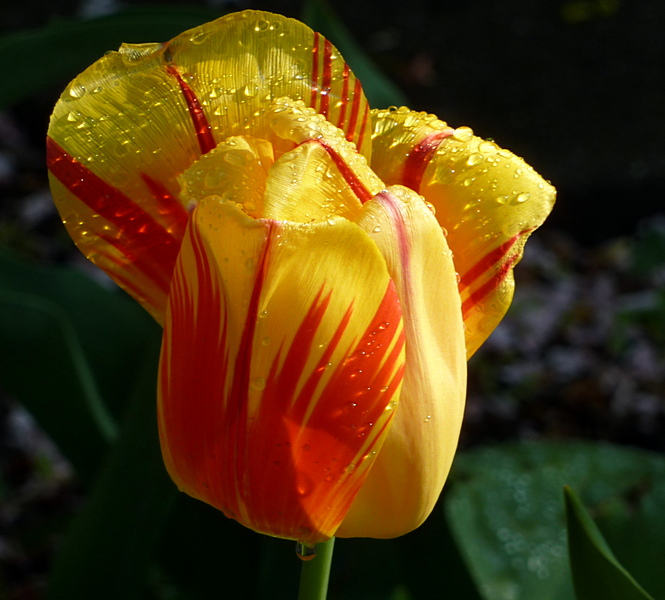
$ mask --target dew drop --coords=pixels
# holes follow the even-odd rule
[[[473,136],[473,132],[471,128],[464,126],[456,128],[453,132],[452,137],[457,140],[462,142],[466,142],[470,140]]]
[[[251,387],[254,389],[259,391],[265,389],[266,385],[266,381],[265,378],[261,377],[257,377],[252,380]]]
[[[492,142],[488,141],[484,141],[479,144],[478,149],[481,152],[485,153],[494,152],[496,149],[496,147]]]
[[[372,233],[379,233],[381,231],[381,227],[378,225],[374,227],[372,231],[374,232]]]
[[[524,192],[519,194],[515,197],[514,203],[520,203],[520,204],[525,202],[529,199],[530,195],[528,192]]]
[[[191,38],[191,42],[196,45],[203,44],[201,43],[205,42],[210,35],[210,31],[203,31]]]
[[[306,561],[312,560],[316,555],[316,547],[307,545],[301,542],[296,542],[296,554],[301,560]]]
[[[483,162],[484,158],[482,154],[478,153],[472,153],[468,158],[466,162],[467,166],[475,166]]]
[[[72,98],[79,98],[83,97],[86,91],[85,87],[81,85],[75,85],[70,88],[69,93]]]
[[[271,341],[271,338],[267,336],[261,340],[261,342],[263,346],[267,346],[270,345]]]
[[[244,95],[247,97],[251,98],[255,97],[258,93],[258,87],[257,85],[252,83],[253,84],[247,84],[244,89]]]

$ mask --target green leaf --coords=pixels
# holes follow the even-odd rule
[[[156,552],[156,547],[177,491],[165,472],[160,454],[155,405],[155,388],[159,339],[152,338],[152,347],[148,351],[118,439],[106,460],[83,510],[75,520],[57,556],[48,585],[48,600],[118,600],[133,600],[143,597]]]
[[[406,98],[399,88],[379,70],[368,55],[355,40],[345,25],[334,12],[325,0],[307,0],[304,6],[302,16],[303,21],[313,29],[320,32],[335,45],[360,81],[371,106],[375,108],[383,108],[393,105],[399,106],[408,104]]]
[[[62,82],[63,87],[72,78],[108,51],[118,49],[122,42],[163,42],[188,29],[220,16],[220,13],[194,7],[144,7],[129,9],[113,15],[82,21],[55,21],[43,28],[6,35],[0,38],[0,54],[3,58],[3,83],[0,89],[0,109],[14,104],[51,84]]]
[[[84,481],[91,479],[116,430],[116,419],[121,413],[129,391],[130,380],[134,377],[150,333],[159,331],[158,326],[124,294],[103,288],[84,275],[67,268],[43,267],[19,260],[8,253],[0,251],[0,385],[18,399],[31,413],[68,458]]]
[[[564,486],[564,495],[566,510],[568,536],[569,556],[577,600],[654,600],[651,596],[643,589],[617,560],[604,538],[579,499],[569,486]]]
[[[621,562],[654,597],[665,597],[665,580],[661,565],[665,550],[665,523],[662,517],[662,507],[665,500],[665,458],[655,454],[608,444],[567,443],[507,444],[460,453],[456,458],[445,499],[445,511],[455,538],[485,600],[571,600],[575,598],[567,555],[564,507],[560,501],[562,485],[573,485],[588,506],[592,507],[598,523]]]

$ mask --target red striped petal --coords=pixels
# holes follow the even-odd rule
[[[380,253],[363,231],[341,218],[333,224],[298,225],[248,218],[233,204],[204,201],[195,211],[176,268],[165,329],[160,370],[159,417],[162,446],[168,471],[182,490],[209,503],[256,531],[313,543],[332,536],[359,489],[387,433],[398,397],[404,362],[404,336],[399,302]],[[223,227],[224,237],[213,233]]]
[[[553,207],[555,190],[520,158],[488,141],[475,137],[469,128],[452,129],[434,116],[402,108],[394,111],[373,111],[372,116],[374,122],[372,167],[387,184],[404,184],[425,197],[435,208],[438,221],[446,231],[460,281],[459,291],[462,297],[468,357],[472,355],[501,320],[511,302],[514,287],[513,268],[520,258],[528,235],[542,223]]]

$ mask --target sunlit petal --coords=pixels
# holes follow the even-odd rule
[[[332,44],[300,22],[277,15],[255,11],[242,11],[192,29],[163,44],[124,44],[118,52],[110,52],[82,73],[68,87],[55,107],[49,129],[48,160],[54,198],[69,232],[81,250],[147,308],[161,323],[170,280],[187,219],[176,178],[201,156],[230,136],[249,134],[260,139],[271,133],[266,114],[274,98],[286,96],[302,100],[344,131],[344,135],[369,157],[369,109],[361,86]]]
[[[520,158],[490,142],[474,136],[469,128],[452,129],[435,117],[403,108],[395,111],[372,111],[374,126],[372,167],[387,184],[403,184],[415,190],[434,206],[439,223],[447,230],[448,240],[460,278],[468,356],[472,355],[503,317],[512,299],[514,284],[512,269],[519,260],[528,235],[542,223],[551,210],[556,191]]]
[[[439,225],[430,210],[419,196],[407,188],[393,186],[365,205],[359,223],[377,244],[387,263],[389,272],[395,283],[403,310],[406,338],[406,367],[399,408],[385,443],[374,466],[337,534],[343,537],[366,537],[389,538],[404,534],[418,527],[430,513],[443,487],[455,452],[463,415],[466,386],[466,362],[460,301],[451,253]]]
[[[337,217],[334,224],[299,225],[247,217],[235,204],[208,199],[196,208],[178,260],[165,325],[159,385],[159,421],[163,452],[170,475],[182,490],[207,502],[257,531],[313,543],[331,537],[351,504],[386,435],[399,394],[404,364],[404,332],[399,301],[381,254],[365,232],[353,223]]]
[[[182,189],[182,199],[191,208],[207,197],[213,196],[241,205],[244,212],[250,216],[257,218],[263,214],[263,205],[267,178],[274,161],[273,148],[270,142],[248,136],[234,136],[227,139],[197,161],[178,178]]]
[[[295,147],[280,156],[271,170],[266,185],[264,217],[303,223],[325,220],[337,215],[352,219],[358,215],[363,204],[385,186],[370,169],[364,156],[357,153],[355,146],[344,138],[344,133],[300,102],[295,102],[288,99],[279,99],[272,108],[271,127],[279,140],[289,141]]]

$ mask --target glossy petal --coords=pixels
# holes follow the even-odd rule
[[[374,125],[372,167],[387,184],[403,184],[423,195],[435,208],[438,221],[447,231],[449,245],[453,252],[456,269],[460,276],[460,289],[466,332],[467,353],[470,357],[487,337],[505,314],[513,295],[514,283],[512,269],[521,257],[528,234],[541,225],[553,206],[556,191],[520,158],[490,142],[474,136],[469,128],[452,129],[435,117],[403,108],[395,111],[372,111]]]
[[[234,136],[227,139],[194,163],[178,179],[182,189],[181,197],[188,206],[193,208],[201,201],[210,196],[216,196],[220,199],[236,203],[242,207],[243,211],[251,217],[258,218],[263,214],[267,178],[274,161],[273,147],[268,141],[247,136]]]
[[[265,217],[304,223],[325,220],[337,215],[352,219],[358,215],[364,202],[369,200],[384,187],[383,183],[370,169],[365,158],[357,152],[355,145],[344,138],[344,133],[300,102],[281,98],[272,109],[271,127],[279,138],[297,144],[295,148],[281,156],[270,171],[266,184]]]
[[[384,439],[394,412],[404,368],[404,332],[399,301],[380,252],[359,226],[340,218],[324,223],[301,225],[247,217],[235,204],[212,199],[205,200],[195,209],[177,264],[166,319],[159,379],[159,422],[163,454],[170,475],[183,491],[212,505],[251,528],[272,535],[314,543],[330,537],[346,513]]]
[[[365,537],[388,538],[402,535],[418,527],[430,513],[442,489],[455,453],[463,415],[466,386],[466,362],[460,301],[451,253],[436,219],[421,198],[409,189],[397,185],[377,195],[375,199],[365,205],[359,223],[376,243],[385,259],[399,296],[404,318],[406,338],[406,367],[399,407],[385,443],[368,477],[337,534],[342,537]]]
[[[119,51],[107,54],[75,79],[64,92],[54,111],[49,129],[48,160],[54,198],[70,234],[86,256],[101,267],[161,321],[168,287],[187,218],[180,199],[177,177],[195,161],[229,136],[249,134],[264,139],[271,133],[266,114],[274,98],[285,96],[302,100],[325,116],[369,156],[369,109],[360,85],[334,47],[324,38],[297,21],[269,13],[246,11],[229,15],[186,32],[163,44],[123,45]]]

